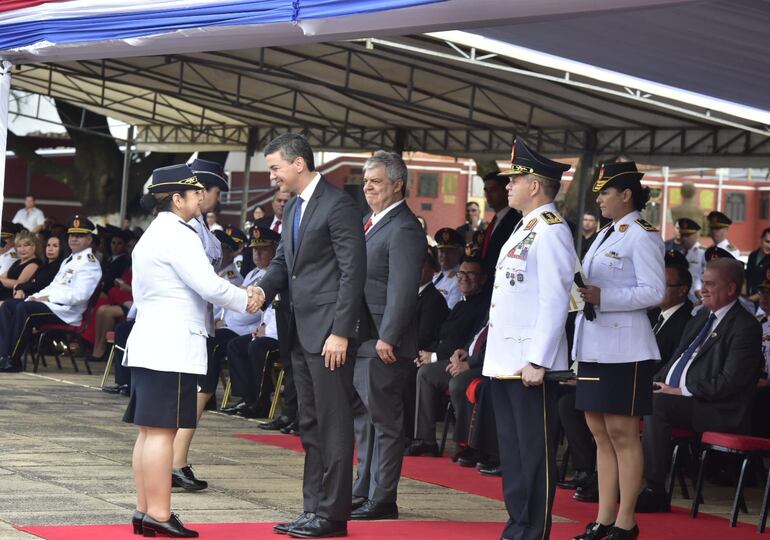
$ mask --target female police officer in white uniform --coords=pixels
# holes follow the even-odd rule
[[[664,245],[657,230],[639,216],[649,198],[649,190],[641,186],[641,175],[633,162],[604,164],[593,188],[603,216],[613,221],[599,233],[583,261],[587,287],[579,289],[588,306],[577,318],[573,355],[579,362],[579,376],[598,377],[600,381],[578,381],[575,407],[586,412],[587,422],[596,442],[599,485],[599,510],[596,522],[590,524],[578,540],[597,540],[605,537],[616,540],[637,538],[639,531],[634,518],[634,510],[642,479],[643,457],[639,436],[639,417],[652,413],[652,380],[660,355],[646,310],[662,302],[665,288]],[[618,488],[620,492],[620,505],[616,512]]]
[[[154,170],[150,192],[142,201],[158,208],[158,214],[133,251],[133,295],[138,317],[127,343],[123,365],[133,367],[131,397],[124,420],[139,425],[139,433],[133,452],[133,466],[137,492],[137,510],[132,521],[135,534],[144,532],[146,536],[197,537],[198,533],[185,528],[170,509],[172,456],[174,436],[178,428],[194,428],[196,424],[196,376],[205,374],[207,365],[206,342],[207,303],[215,303],[234,310],[255,310],[256,306],[250,299],[251,291],[245,291],[218,277],[209,263],[197,234],[187,223],[198,212],[202,186],[186,164]]]

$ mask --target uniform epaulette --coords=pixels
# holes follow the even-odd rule
[[[94,253],[91,253],[87,254],[87,260],[90,262],[97,262],[97,258],[92,254]]]
[[[549,211],[541,212],[541,215],[547,224],[552,225],[558,224],[563,222],[562,218],[553,212]]]
[[[737,250],[737,248],[735,246],[730,243],[728,243],[727,248],[729,250]]]
[[[189,229],[193,232],[197,234],[197,232],[193,227],[181,220],[177,221],[184,226]]]
[[[639,218],[634,221],[638,224],[645,230],[649,232],[658,232],[658,229],[654,226],[645,220],[641,218]]]
[[[15,252],[10,252],[9,255],[10,258],[14,259],[18,259],[19,257],[17,253]]]

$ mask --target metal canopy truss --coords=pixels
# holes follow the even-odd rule
[[[13,87],[65,100],[137,126],[136,140],[139,150],[185,147],[243,149],[247,143],[249,128],[255,128],[258,149],[277,134],[288,130],[304,132],[318,150],[354,151],[394,148],[460,156],[506,157],[516,134],[525,137],[549,156],[576,156],[593,149],[601,160],[621,155],[649,163],[698,166],[765,165],[770,155],[770,130],[764,126],[625,88],[496,55],[426,35],[387,39],[372,39],[232,51],[69,62],[21,66],[14,72]]]

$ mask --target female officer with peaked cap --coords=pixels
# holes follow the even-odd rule
[[[206,329],[207,303],[215,303],[237,311],[256,310],[251,291],[240,290],[215,274],[196,232],[186,223],[199,212],[202,185],[185,164],[154,170],[150,192],[142,198],[143,207],[156,207],[158,214],[133,250],[133,293],[137,314],[136,323],[128,339],[123,364],[133,368],[131,398],[123,420],[140,426],[133,454],[133,466],[137,492],[137,509],[132,520],[135,533],[143,533],[147,536],[197,537],[198,533],[184,527],[170,509],[173,442],[177,429],[196,427],[196,377],[207,372]]]
[[[579,376],[600,379],[596,381],[577,381],[576,407],[586,413],[587,422],[596,442],[599,486],[599,509],[596,521],[590,524],[578,540],[598,540],[605,537],[615,540],[634,539],[640,534],[633,515],[641,485],[643,458],[639,435],[639,417],[652,413],[652,380],[660,355],[646,309],[659,305],[665,293],[664,245],[658,231],[639,215],[649,199],[649,190],[641,186],[642,175],[633,162],[604,164],[593,188],[603,216],[612,220],[598,235],[582,261],[588,287],[579,289],[588,307],[577,317],[572,357],[579,362]],[[620,507],[616,510],[618,489],[620,493]]]

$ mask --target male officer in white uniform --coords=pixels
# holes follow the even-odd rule
[[[559,190],[561,175],[571,166],[552,161],[527,148],[522,140],[514,141],[511,169],[500,173],[512,177],[507,187],[509,205],[523,213],[523,218],[501,250],[496,267],[489,317],[489,330],[483,374],[491,378],[492,399],[496,418],[503,476],[503,490],[509,520],[502,534],[502,539],[543,540],[549,536],[556,477],[557,383],[544,380],[547,370],[566,370],[569,363],[565,327],[569,306],[571,285],[577,258],[569,228],[558,213],[553,201]],[[520,374],[521,380],[500,379]]]
[[[8,222],[3,222],[0,231],[0,240],[3,244],[0,248],[0,276],[6,273],[18,258],[15,250],[14,241],[15,236],[19,231],[19,226],[16,224]]]
[[[721,212],[717,211],[713,211],[708,214],[707,218],[709,229],[709,235],[713,241],[714,245],[719,248],[723,249],[735,258],[739,259],[741,254],[740,250],[729,241],[727,237],[728,231],[732,221],[728,216]],[[705,261],[702,263],[705,265]]]
[[[457,274],[464,252],[465,244],[462,235],[452,228],[442,228],[437,231],[435,237],[437,242],[438,258],[442,269],[434,275],[433,283],[436,288],[444,297],[450,310],[462,299],[462,295],[457,278]]]
[[[67,231],[69,244],[72,254],[65,259],[50,285],[25,300],[6,300],[0,308],[0,372],[21,372],[21,357],[31,334],[32,328],[42,324],[53,323],[72,325],[79,325],[82,320],[82,315],[102,276],[101,266],[92,251],[94,224],[85,217],[75,216],[69,224]]]

